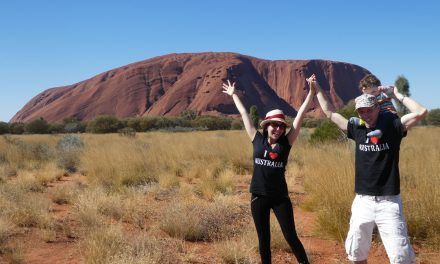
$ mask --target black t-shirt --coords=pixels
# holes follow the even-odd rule
[[[370,138],[365,135],[375,128],[370,129],[363,126],[359,126],[349,121],[347,128],[347,136],[355,141],[356,145],[355,160],[355,193],[360,194],[379,196],[390,195],[398,195],[400,192],[400,178],[398,165],[399,161],[399,157],[400,145],[402,138],[406,136],[406,131],[403,127],[399,118],[395,115],[389,112],[379,113],[378,120],[376,126],[380,126],[383,134],[380,138]]]
[[[286,136],[284,135],[280,137],[276,145],[273,149],[268,142],[267,137],[264,137],[258,130],[252,142],[253,144],[253,157],[254,167],[250,188],[251,193],[274,197],[284,197],[288,196],[288,192],[285,177],[285,170],[287,163],[289,154],[291,147]]]

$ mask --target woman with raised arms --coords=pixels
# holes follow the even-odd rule
[[[260,125],[264,133],[259,132],[254,126],[252,121],[241,101],[235,92],[235,83],[231,83],[229,80],[223,84],[223,92],[231,96],[237,108],[240,113],[247,133],[253,145],[253,173],[250,187],[251,197],[251,210],[259,241],[259,250],[261,258],[263,264],[271,263],[270,236],[270,210],[272,209],[280,225],[283,234],[299,263],[309,263],[304,247],[298,237],[295,227],[292,204],[288,194],[287,184],[285,178],[285,171],[291,146],[292,146],[299,134],[301,123],[314,95],[314,91],[309,81],[313,76],[306,80],[310,88],[308,95],[298,111],[290,129],[287,133],[287,124],[283,110],[276,109],[269,111]]]

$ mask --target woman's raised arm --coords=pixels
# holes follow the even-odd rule
[[[311,102],[313,98],[315,91],[314,87],[315,86],[311,85],[311,80],[316,77],[313,75],[307,79],[306,80],[309,85],[309,92],[305,100],[299,109],[295,118],[293,122],[292,127],[287,135],[289,142],[290,145],[293,145],[299,133],[302,122],[306,112],[309,108]]]
[[[242,118],[245,128],[246,131],[251,141],[253,140],[257,131],[257,130],[253,124],[251,119],[237,94],[235,94],[235,82],[231,84],[229,80],[227,80],[227,83],[223,83],[223,93],[225,93],[231,96]]]

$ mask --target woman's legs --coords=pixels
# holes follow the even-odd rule
[[[259,243],[259,250],[261,258],[262,264],[271,264],[270,235],[270,214],[271,204],[269,199],[263,196],[258,196],[252,195],[251,206],[251,210],[256,229],[258,235]]]
[[[298,237],[295,229],[295,225],[294,221],[292,204],[289,198],[287,197],[274,204],[273,209],[279,223],[284,236],[286,240],[290,246],[293,252],[299,263],[309,263],[305,250],[301,242]]]

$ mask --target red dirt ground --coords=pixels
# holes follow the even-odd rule
[[[50,242],[44,242],[39,234],[34,230],[30,229],[14,237],[13,245],[23,248],[23,263],[36,264],[53,264],[57,263],[68,264],[73,264],[84,263],[78,248],[78,238],[75,237],[75,229],[79,224],[73,219],[70,205],[61,205],[53,204],[51,211],[56,219],[65,223],[67,222],[69,227],[72,231],[68,234],[64,233],[56,234],[55,239]],[[341,263],[349,263],[346,258],[343,244],[337,241],[320,238],[314,233],[314,227],[316,220],[316,214],[296,207],[294,211],[296,224],[301,236],[300,238],[304,245],[312,263],[318,264]],[[186,242],[185,245],[194,257],[191,263],[211,263],[214,261],[209,243],[201,242],[196,243]],[[369,263],[381,264],[382,263],[389,263],[384,248],[378,244],[374,244],[370,252]],[[296,263],[294,256],[290,253],[281,251],[273,251],[273,263],[277,264],[292,263]],[[67,176],[49,186],[49,189],[59,185],[78,182],[85,183],[85,177],[78,175]],[[433,253],[431,254],[425,254],[422,261],[418,260],[418,263],[440,263],[440,253]],[[293,201],[301,201],[305,196],[300,185],[293,189],[292,198]],[[238,192],[243,194],[247,192],[249,177],[240,177],[241,179],[238,185]],[[6,254],[0,256],[0,263],[11,263]],[[423,250],[417,247],[415,249],[419,255],[423,255]],[[50,189],[47,193],[50,195]]]

